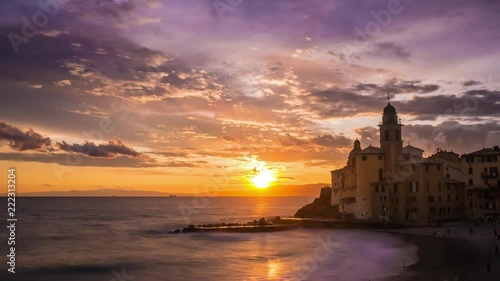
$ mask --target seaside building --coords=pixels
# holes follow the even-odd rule
[[[463,218],[465,211],[465,189],[462,174],[462,167],[459,156],[452,152],[440,151],[428,158],[423,157],[424,150],[410,145],[403,147],[402,133],[403,125],[397,115],[396,109],[389,102],[383,111],[382,121],[379,126],[380,147],[369,146],[363,149],[359,140],[354,140],[353,149],[349,154],[346,166],[340,169],[331,171],[331,204],[345,218],[385,220],[398,221],[452,220]]]
[[[500,167],[500,146],[495,146],[490,148],[486,148],[467,154],[462,155],[461,160],[463,172],[463,180],[466,184],[467,196],[467,204],[466,213],[471,218],[490,218],[495,220],[500,218],[500,177],[499,173]]]

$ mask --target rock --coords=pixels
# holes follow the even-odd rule
[[[187,233],[194,232],[196,231],[196,227],[194,225],[190,225],[187,227],[182,229],[182,233]]]
[[[294,217],[301,218],[312,218],[316,217],[329,218],[334,217],[334,211],[332,207],[327,204],[322,200],[320,198],[316,198],[312,203],[306,205],[298,210],[294,216]]]
[[[262,226],[267,225],[267,223],[265,219],[266,218],[261,218],[258,222],[259,225]]]
[[[177,229],[172,233],[176,234],[181,233],[181,230]]]

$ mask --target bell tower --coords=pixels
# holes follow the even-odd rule
[[[388,98],[387,96],[388,103],[383,112],[382,122],[379,126],[380,146],[386,156],[385,158],[386,160],[385,167],[386,171],[389,171],[394,173],[397,171],[398,157],[402,154],[403,142],[401,137],[402,133],[402,125],[398,118],[396,110],[390,103],[390,97],[388,92]]]

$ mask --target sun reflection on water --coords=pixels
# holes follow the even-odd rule
[[[268,263],[268,278],[272,280],[282,280],[280,279],[283,269],[284,265],[282,261],[278,260],[269,260]]]

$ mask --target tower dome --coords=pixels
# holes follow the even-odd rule
[[[385,113],[383,114],[390,113],[396,114],[396,110],[395,107],[390,104],[390,103],[389,101],[386,107],[385,107],[383,112]]]

